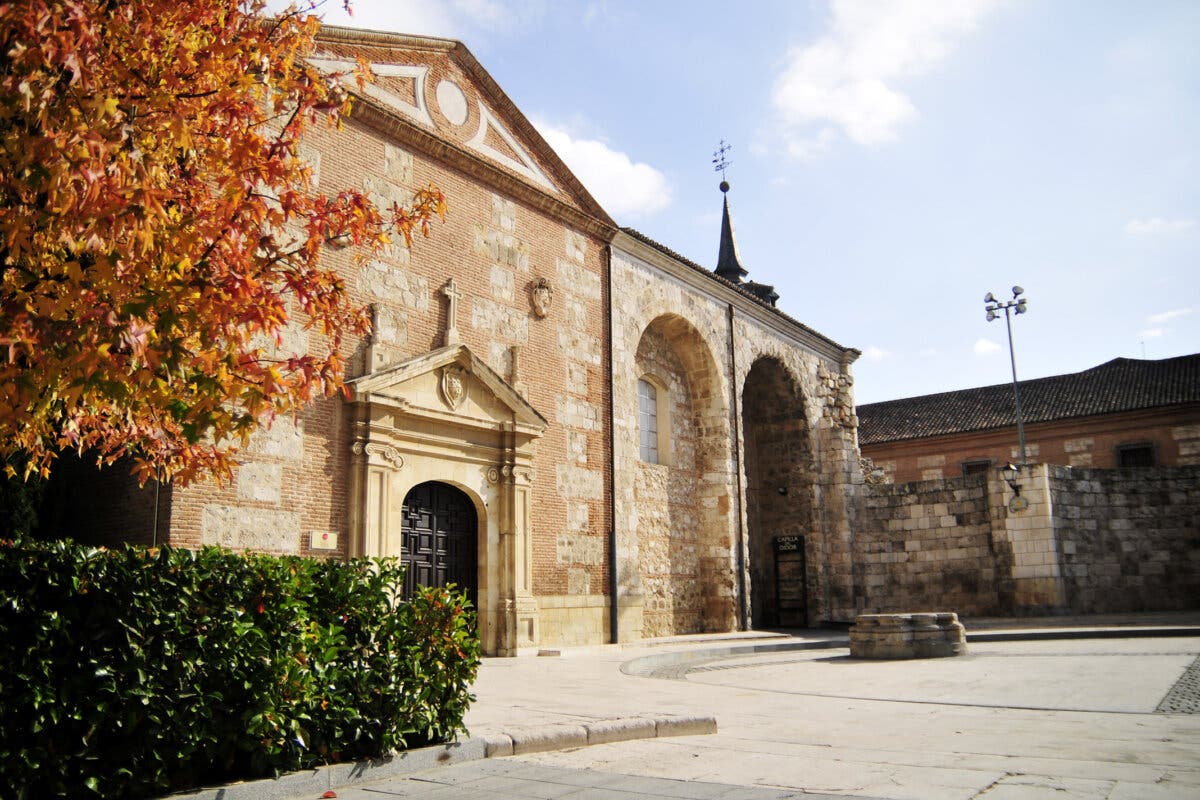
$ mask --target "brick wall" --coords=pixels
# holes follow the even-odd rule
[[[448,320],[448,301],[439,289],[452,277],[460,294],[456,324],[461,341],[505,380],[518,383],[527,401],[551,423],[536,443],[531,501],[533,593],[546,596],[577,595],[585,606],[608,589],[607,551],[603,544],[609,528],[607,355],[604,346],[607,301],[604,242],[565,223],[559,214],[496,187],[493,175],[467,173],[404,139],[405,129],[385,131],[353,118],[340,130],[314,129],[306,149],[318,166],[318,189],[329,193],[347,187],[367,190],[379,202],[407,202],[414,190],[434,182],[448,198],[447,219],[433,224],[429,238],[417,237],[410,248],[397,240],[387,252],[360,264],[350,250],[327,250],[324,258],[344,276],[353,303],[375,307],[376,338],[349,342],[344,349],[352,377],[440,348]],[[210,542],[270,551],[345,558],[350,538],[350,414],[339,398],[321,401],[256,436],[230,484],[201,483],[177,491],[171,523],[171,541],[190,547]],[[434,102],[428,104],[441,136],[465,141],[480,120],[471,76],[444,52],[392,51],[385,48],[366,54],[374,61],[428,65],[427,90],[451,80],[469,94],[470,119],[458,127],[441,117]],[[554,298],[544,318],[534,313],[530,290],[539,277],[550,281]],[[337,547],[330,551],[310,549],[310,540],[327,532],[336,535]],[[402,98],[413,86],[384,76],[378,85]],[[317,332],[300,333],[295,346],[321,345]],[[546,190],[558,203],[575,202],[562,190]],[[329,47],[333,55],[351,54],[346,47]],[[497,139],[494,147],[512,149]]]
[[[1079,467],[1116,468],[1118,449],[1125,446],[1146,444],[1152,447],[1156,466],[1200,464],[1200,408],[1181,406],[1078,419],[1026,425],[1027,457],[1030,462]],[[863,445],[860,451],[896,482],[905,482],[962,476],[966,464],[984,462],[997,466],[1019,459],[1015,427],[957,435]]]
[[[1076,613],[1189,609],[1200,605],[1200,466],[1173,468],[1146,468],[1118,470],[1052,468],[1050,477],[1055,529],[1067,604]]]

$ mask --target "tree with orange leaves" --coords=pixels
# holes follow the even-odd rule
[[[321,261],[328,245],[350,245],[367,255],[401,236],[407,241],[444,211],[444,199],[434,187],[417,193],[411,207],[378,208],[362,191],[316,192],[299,144],[307,127],[321,123],[337,125],[350,106],[339,76],[324,75],[307,61],[319,23],[313,15],[295,10],[268,19],[261,0],[23,0],[0,4],[0,457],[23,464],[25,474],[49,475],[57,453],[69,448],[105,464],[129,457],[140,480],[228,475],[235,449],[261,424],[342,387],[344,338],[367,332],[369,317],[350,304],[342,279]],[[305,324],[321,334],[318,353],[275,355],[288,322]],[[355,78],[370,79],[364,64]]]

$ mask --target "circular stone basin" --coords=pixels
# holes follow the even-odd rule
[[[874,659],[896,659],[933,658],[966,655],[968,651],[965,639],[965,631],[954,612],[911,612],[913,613],[859,614],[850,630],[850,649],[852,657]]]

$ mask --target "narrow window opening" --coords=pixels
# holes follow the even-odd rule
[[[658,388],[645,379],[638,379],[638,417],[639,429],[640,457],[644,462],[659,464],[659,449]]]

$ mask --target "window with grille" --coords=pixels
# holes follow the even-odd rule
[[[1120,468],[1143,467],[1151,467],[1155,465],[1155,457],[1153,444],[1147,443],[1137,443],[1139,444],[1122,445],[1117,447],[1117,464]]]
[[[961,469],[964,476],[983,473],[987,473],[991,466],[991,461],[987,459],[977,459],[962,462]]]

